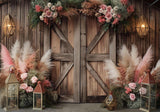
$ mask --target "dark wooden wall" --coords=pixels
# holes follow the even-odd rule
[[[143,38],[139,37],[139,35],[135,32],[127,34],[121,33],[117,33],[117,50],[124,44],[128,46],[128,48],[131,48],[131,44],[135,44],[138,48],[138,50],[141,56],[143,56],[150,45],[154,46],[153,47],[154,53],[154,63],[152,64],[155,64],[160,57],[160,9],[159,9],[155,7],[154,6],[149,8],[149,7],[144,1],[144,4],[141,3],[143,3],[142,0],[132,0],[132,4],[133,4],[136,10],[137,15],[141,15],[144,14],[144,18],[145,16],[148,23],[149,23],[150,27],[149,33]],[[134,23],[136,26],[137,19],[136,22]],[[118,51],[117,53],[117,59],[118,57]],[[143,14],[142,12],[143,10]]]

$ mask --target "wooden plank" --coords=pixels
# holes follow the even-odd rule
[[[80,28],[81,32],[81,102],[85,103],[86,102],[87,92],[87,77],[86,62],[86,48],[87,44],[86,40],[87,42],[86,33],[86,16],[82,15],[81,16],[81,30]]]
[[[94,78],[104,91],[107,95],[108,93],[108,87],[107,86],[99,76],[96,71],[95,71],[89,63],[87,63],[87,69]]]
[[[80,17],[75,17],[74,20],[75,29],[74,36],[74,80],[73,84],[74,92],[74,102],[79,103],[80,101],[80,73],[81,75],[80,71],[81,73],[80,68],[80,63],[81,65],[80,60],[81,52],[80,54],[81,49],[80,34]]]
[[[94,38],[89,45],[87,49],[87,53],[89,54],[94,48],[103,36],[104,35],[106,31],[103,29],[101,29]]]
[[[73,62],[73,53],[57,53],[59,54],[55,53],[52,53],[52,61],[63,61],[68,62],[69,61]]]
[[[51,48],[51,44],[50,33],[50,27],[45,24],[44,27],[44,52],[45,52],[49,49]]]
[[[64,35],[60,29],[55,25],[53,25],[53,28],[55,32],[62,41],[66,43],[67,46],[69,51],[72,52],[73,52],[73,48]]]
[[[55,88],[57,90],[60,85],[67,75],[68,73],[71,69],[73,67],[73,63],[69,63],[67,67],[66,68],[65,70],[64,68],[64,74],[61,74],[59,79],[57,80]]]
[[[116,33],[114,31],[110,37],[112,39],[110,39],[109,52],[110,58],[115,64],[116,62],[116,49],[117,51],[116,46]]]
[[[86,60],[88,61],[97,62],[103,62],[111,56],[108,54],[87,54]]]

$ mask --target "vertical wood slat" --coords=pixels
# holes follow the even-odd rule
[[[50,27],[45,24],[44,27],[44,52],[46,52],[49,48],[50,50],[50,45],[51,47],[50,43],[51,39],[50,38]]]
[[[85,59],[86,53],[86,44],[87,44],[86,40],[87,42],[86,37],[86,16],[81,15],[81,30],[80,28],[81,32],[81,102],[85,103],[86,102],[87,92],[87,78],[86,63],[86,57]]]
[[[110,34],[110,38],[109,51],[110,58],[115,64],[116,62],[116,33],[114,31],[114,34],[113,32],[111,36]],[[108,32],[109,32],[109,31],[108,30]]]
[[[81,75],[80,70],[81,72],[80,67],[80,53],[81,49],[80,45],[81,47],[80,36],[80,18],[78,17],[79,18],[75,18],[74,24],[75,24],[74,41],[74,80],[73,84],[74,92],[74,102],[79,103],[80,103],[80,73]]]

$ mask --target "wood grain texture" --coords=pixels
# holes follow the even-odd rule
[[[86,60],[88,61],[95,62],[103,62],[107,59],[109,59],[110,55],[106,53],[107,54],[87,54]]]
[[[52,53],[52,61],[65,61],[65,62],[69,61],[73,62],[74,58],[73,57],[73,53],[62,53],[56,54],[58,53],[54,54],[56,53]]]

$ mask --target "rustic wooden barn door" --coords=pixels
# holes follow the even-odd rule
[[[110,42],[109,33],[110,32],[107,32],[98,25],[97,22],[96,18],[92,17],[88,18],[84,16],[81,15],[80,17],[74,17],[70,19],[63,19],[62,23],[63,24],[59,27],[55,25],[52,27],[51,34],[51,46],[53,53],[52,57],[55,65],[56,66],[53,73],[52,78],[55,83],[55,89],[57,89],[61,97],[60,96],[60,101],[65,102],[77,102],[75,103],[84,102],[92,102],[94,101],[90,99],[92,98],[98,98],[97,96],[107,95],[108,89],[106,83],[106,74],[104,70],[104,60],[108,58],[112,58],[114,62],[115,61],[116,51],[115,40],[115,36],[114,34]]]

